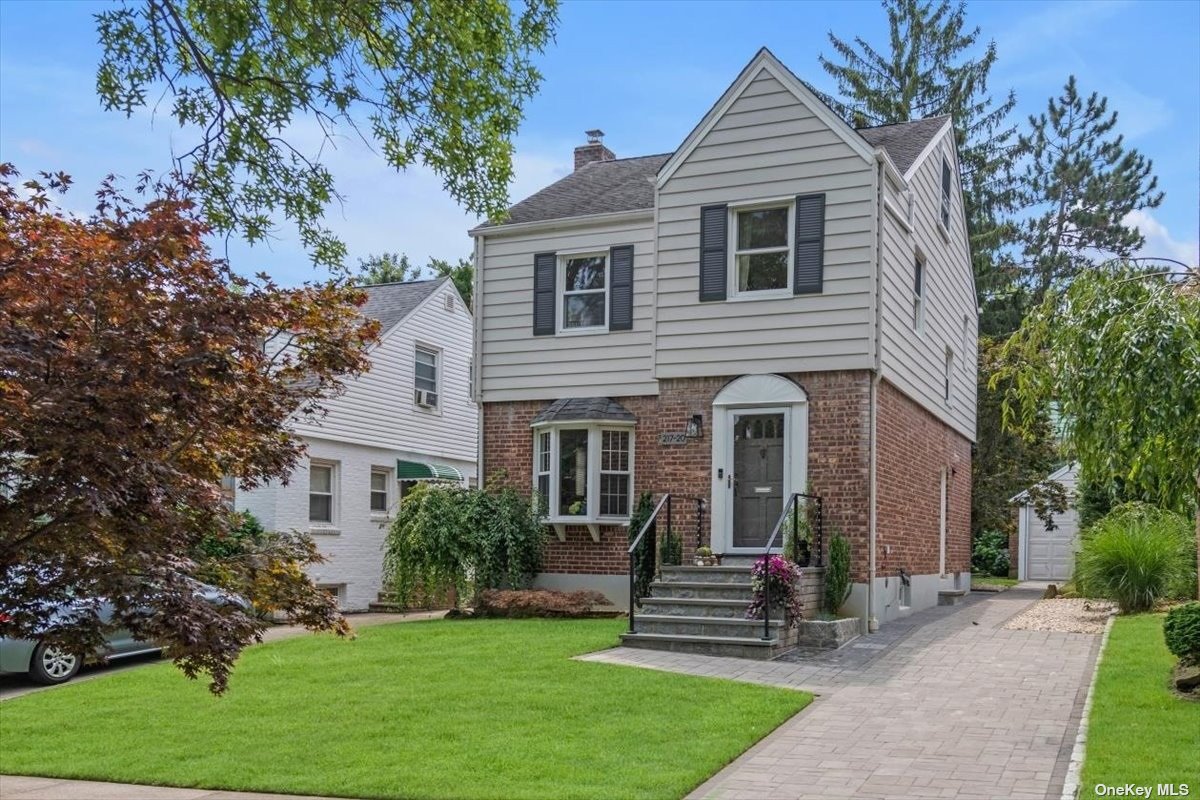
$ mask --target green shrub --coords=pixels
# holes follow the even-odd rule
[[[642,598],[648,596],[657,571],[654,547],[650,545],[651,537],[657,530],[651,529],[634,554],[635,576],[635,585],[634,589],[636,598]],[[650,492],[645,491],[640,494],[631,517],[628,535],[630,542],[636,538],[654,510],[655,502]],[[657,528],[657,521],[653,527]]]
[[[1086,531],[1081,538],[1081,549],[1077,556],[1074,582],[1083,596],[1099,597],[1116,601],[1124,613],[1150,610],[1158,600],[1195,591],[1195,550],[1188,521],[1180,515],[1142,503],[1128,503],[1117,507]]]
[[[850,569],[851,555],[849,540],[835,532],[830,539],[828,564],[825,575],[825,593],[824,600],[826,608],[830,613],[836,614],[849,596],[851,589]]]
[[[1172,609],[1167,615],[1164,624],[1164,636],[1167,647],[1173,654],[1183,661],[1200,664],[1200,602],[1191,602]]]
[[[972,555],[972,568],[973,572],[994,576],[1003,577],[1009,575],[1010,559],[1008,547],[1008,537],[1000,531],[988,530],[980,533],[974,541]]]
[[[510,488],[494,493],[444,484],[418,484],[403,500],[385,540],[384,581],[400,603],[406,605],[416,596],[433,596],[446,587],[453,587],[461,600],[485,589],[527,589],[540,568],[544,536],[542,527],[527,499]]]

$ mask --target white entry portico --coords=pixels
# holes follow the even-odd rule
[[[784,503],[793,492],[804,492],[807,484],[808,420],[808,399],[804,389],[791,381],[776,374],[742,376],[723,387],[712,403],[712,542],[714,551],[729,554],[760,553]],[[780,548],[783,541],[776,541],[775,548]]]

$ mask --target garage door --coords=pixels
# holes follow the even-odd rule
[[[1054,530],[1047,530],[1046,524],[1034,513],[1032,507],[1026,506],[1024,511],[1027,515],[1028,532],[1027,547],[1027,579],[1035,580],[1065,581],[1072,576],[1074,552],[1078,530],[1077,512],[1072,508],[1054,518],[1055,526]]]

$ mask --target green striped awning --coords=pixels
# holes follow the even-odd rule
[[[455,467],[442,464],[397,460],[397,480],[443,480],[461,482],[463,478],[462,473]]]

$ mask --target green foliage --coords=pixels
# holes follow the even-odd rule
[[[659,564],[666,566],[677,566],[682,564],[682,541],[679,535],[668,530],[661,539],[660,545]]]
[[[1051,289],[1062,286],[1082,270],[1093,266],[1097,253],[1129,259],[1145,242],[1138,228],[1124,221],[1134,211],[1157,207],[1163,199],[1149,161],[1136,150],[1124,148],[1122,137],[1114,133],[1118,113],[1107,111],[1107,99],[1093,93],[1085,99],[1079,94],[1073,74],[1058,97],[1050,98],[1046,112],[1029,119],[1029,131],[1021,135],[1018,149],[1029,154],[1020,185],[1020,204],[1030,215],[1019,228],[1019,239],[1033,305],[1039,304]]]
[[[129,0],[96,15],[103,54],[95,83],[103,107],[130,116],[168,96],[166,107],[180,127],[198,134],[195,146],[182,148],[176,166],[190,174],[208,220],[219,233],[237,233],[252,243],[268,237],[277,214],[294,222],[315,263],[340,267],[346,248],[322,223],[326,206],[339,197],[321,151],[347,135],[371,145],[397,171],[422,163],[441,177],[445,189],[469,211],[490,216],[503,213],[512,172],[512,143],[526,103],[542,79],[531,60],[552,39],[558,16],[554,0],[458,2],[454,0],[358,0],[350,2],[275,0],[235,3],[222,0]]]
[[[1164,638],[1168,649],[1179,659],[1192,663],[1200,663],[1200,602],[1190,602],[1172,609],[1166,616],[1163,628]]]
[[[849,540],[839,533],[835,532],[830,539],[828,564],[825,575],[824,601],[826,611],[836,614],[848,598],[852,589],[851,576],[851,553]]]
[[[1008,548],[1008,535],[1000,531],[986,531],[974,538],[972,557],[972,571],[998,577],[1008,576],[1010,567],[1010,556]]]
[[[468,258],[461,258],[454,264],[444,260],[433,258],[430,263],[429,268],[439,277],[450,277],[468,309],[473,308],[473,292],[474,272],[473,261]]]
[[[412,265],[407,255],[393,252],[383,252],[359,260],[359,273],[355,281],[361,285],[372,285],[413,281],[421,279],[423,272],[420,267]]]
[[[1177,514],[1142,503],[1130,503],[1118,507],[1082,534],[1080,551],[1077,555],[1074,582],[1079,592],[1085,596],[1100,597],[1117,602],[1122,612],[1130,613],[1150,610],[1158,600],[1174,596],[1194,596],[1196,588],[1195,549],[1188,520]]]
[[[496,588],[519,589],[528,587],[540,567],[543,541],[542,528],[528,501],[512,488],[493,493],[443,484],[421,483],[406,495],[386,536],[384,560],[384,579],[401,604],[407,604],[415,595],[431,596],[444,587],[453,586],[460,600],[479,590]]]
[[[649,595],[651,586],[657,571],[655,560],[655,549],[652,543],[656,533],[657,521],[654,526],[650,529],[634,553],[635,580],[634,581],[635,597],[640,599]],[[650,492],[645,491],[640,494],[631,516],[628,536],[631,544],[654,512],[655,502]]]
[[[1011,208],[1014,192],[1011,177],[1012,148],[1015,128],[1006,121],[1017,100],[1010,90],[1001,102],[994,102],[988,90],[989,74],[997,59],[995,42],[981,43],[979,27],[967,29],[965,4],[942,0],[884,0],[890,38],[881,49],[856,36],[852,43],[830,33],[829,40],[842,64],[820,57],[820,64],[836,82],[840,98],[826,98],[837,112],[855,127],[896,123],[944,114],[954,117],[966,214],[981,306],[1010,280],[995,268],[996,251],[1009,239],[1009,226],[1002,216]]]
[[[1083,272],[1061,293],[1051,292],[1002,348],[1001,363],[989,381],[990,388],[1003,390],[1002,412],[1005,426],[1030,439],[1051,403],[1059,403],[1065,447],[1075,455],[1085,476],[1111,476],[1109,480],[1121,482],[1123,493],[1187,515],[1194,507],[1200,451],[1200,290],[1200,276],[1193,276],[1187,285],[1132,268]]]

